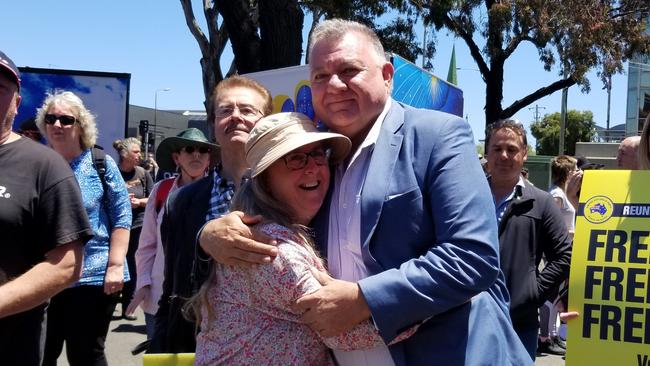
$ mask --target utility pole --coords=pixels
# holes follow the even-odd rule
[[[541,107],[536,104],[535,105],[534,107],[530,107],[527,109],[531,110],[535,109],[534,115],[534,119],[536,123],[539,122],[540,117],[540,113],[539,110],[542,109],[546,109],[545,107]]]
[[[561,110],[560,127],[559,144],[558,155],[562,155],[565,154],[565,141],[567,118],[567,111],[568,91],[568,87],[562,89]],[[569,77],[568,71],[568,67],[565,63],[563,75],[565,79]]]
[[[426,47],[427,29],[427,25],[425,21],[423,19],[423,34],[422,51],[423,49],[422,58],[422,62],[421,66],[424,70],[426,58]]]

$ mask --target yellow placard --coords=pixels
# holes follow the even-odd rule
[[[193,353],[178,353],[176,354],[145,354],[143,357],[143,366],[194,366],[195,354]]]
[[[650,366],[650,171],[622,171],[590,170],[585,172],[580,197],[572,255],[569,291],[569,310],[581,313],[578,318],[568,322],[566,366],[591,365],[619,365]]]

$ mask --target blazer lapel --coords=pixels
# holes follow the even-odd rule
[[[398,132],[403,124],[404,110],[396,101],[392,101],[392,105],[384,120],[381,130],[373,151],[361,196],[361,227],[360,229],[362,248],[366,247],[375,229],[379,219],[384,201],[389,189],[392,174],[396,163],[403,139],[403,135]]]

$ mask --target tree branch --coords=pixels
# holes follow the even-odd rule
[[[564,88],[567,88],[571,86],[576,84],[576,80],[571,77],[559,80],[545,87],[543,87],[530,94],[525,97],[514,102],[508,107],[504,109],[501,113],[501,118],[508,118],[512,116],[516,113],[523,108],[544,97]]]
[[[208,32],[210,39],[214,45],[215,37],[219,37],[219,31],[217,21],[218,13],[216,8],[212,7],[211,0],[203,0],[203,9],[205,18],[207,22]],[[216,40],[219,42],[222,40],[220,38]]]
[[[474,41],[471,34],[468,33],[461,27],[446,13],[443,20],[446,27],[458,35],[462,39],[464,40],[470,51],[470,53],[475,61],[485,81],[490,70],[484,59],[478,46]]]
[[[504,50],[502,54],[502,56],[504,60],[510,57],[521,43],[524,41],[529,41],[537,46],[534,39],[527,34],[522,33],[522,34],[513,38],[508,44]]]
[[[222,54],[226,46],[229,36],[227,28],[224,22],[222,22],[218,32],[221,42],[219,46],[218,53],[220,55]]]
[[[189,30],[196,40],[198,44],[203,56],[209,55],[209,43],[203,32],[200,27],[196,21],[192,8],[191,0],[180,0],[184,14],[185,19]]]

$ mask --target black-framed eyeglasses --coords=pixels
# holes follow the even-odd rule
[[[192,154],[196,151],[197,151],[201,154],[206,154],[211,152],[211,148],[210,147],[202,146],[197,147],[193,146],[185,146],[180,149],[180,150],[185,152],[188,154]]]
[[[61,125],[65,126],[69,126],[74,124],[76,122],[76,118],[73,116],[66,115],[62,115],[58,116],[54,114],[46,114],[44,117],[44,122],[51,125],[55,124],[57,120],[60,121]]]
[[[230,116],[238,109],[240,116],[246,119],[252,119],[259,116],[263,115],[263,113],[254,107],[247,105],[238,106],[234,105],[228,105],[224,106],[220,106],[215,109],[215,114],[217,118],[224,118]]]
[[[282,157],[288,169],[293,170],[298,170],[302,169],[308,164],[308,159],[311,155],[317,165],[328,165],[331,154],[331,149],[318,148],[307,153],[299,152],[292,152]]]

